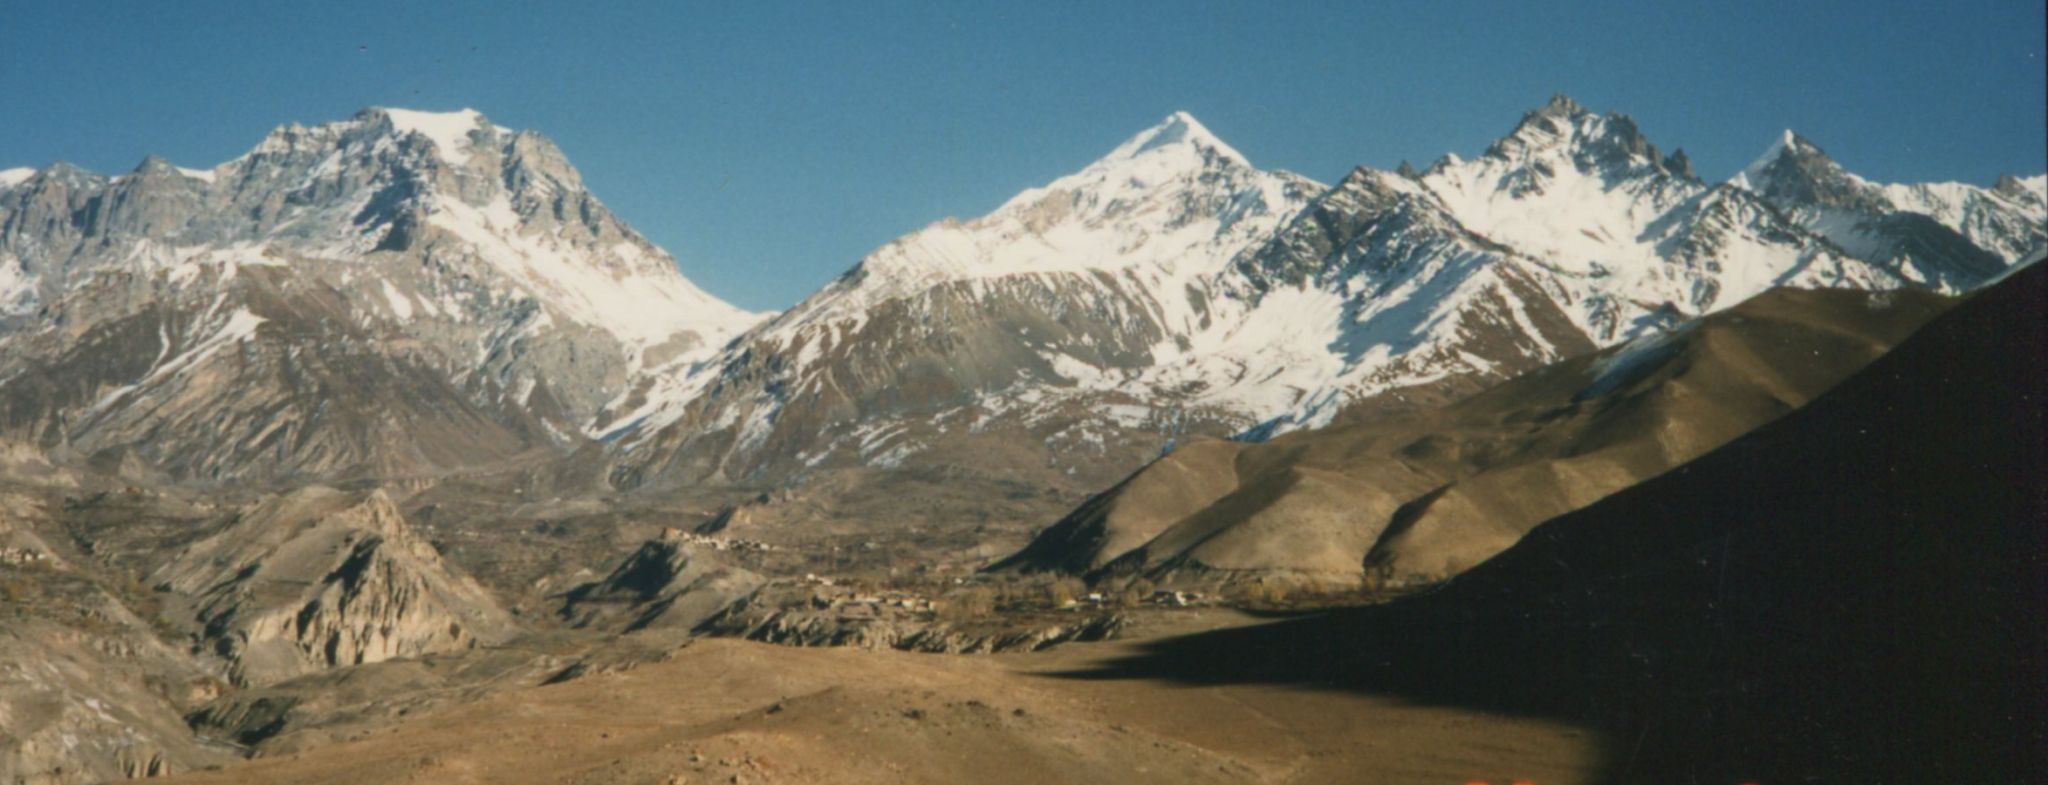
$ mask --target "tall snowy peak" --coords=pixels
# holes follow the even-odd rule
[[[57,449],[105,451],[148,445],[150,464],[181,477],[329,476],[331,472],[406,473],[489,459],[544,443],[574,443],[623,388],[707,357],[762,318],[718,300],[683,278],[670,257],[604,208],[555,144],[539,134],[497,127],[479,113],[367,109],[343,121],[274,129],[246,154],[207,170],[186,169],[152,156],[128,173],[106,178],[63,164],[9,177],[0,194],[0,392],[13,403],[0,426]],[[409,443],[406,436],[438,428],[493,435],[469,456]],[[363,389],[323,409],[294,391],[352,385]],[[244,416],[251,430],[230,445],[223,423]],[[81,335],[123,336],[88,347],[75,344]],[[37,377],[75,380],[62,389],[43,389]],[[218,433],[188,426],[210,420]]]
[[[314,126],[286,125],[269,134],[247,154],[208,170],[181,169],[154,157],[120,178],[80,177],[71,166],[56,165],[0,194],[0,269],[14,268],[12,297],[0,297],[26,306],[54,299],[77,277],[103,268],[150,262],[172,267],[230,248],[336,261],[369,261],[378,252],[402,253],[432,246],[435,258],[458,256],[466,245],[476,262],[569,318],[641,345],[661,342],[676,332],[695,330],[727,335],[755,319],[701,291],[674,271],[673,260],[611,214],[582,184],[580,176],[554,144],[538,134],[498,128],[474,111],[435,113],[370,108],[347,120]]]
[[[848,275],[868,290],[867,299],[913,293],[938,282],[1039,273],[1084,273],[1131,270],[1183,279],[1217,270],[1237,251],[1292,213],[1323,187],[1297,175],[1259,170],[1186,112],[1177,112],[1131,138],[1080,171],[1018,194],[989,215],[969,221],[946,220],[888,244],[865,259]]]
[[[842,423],[941,410],[1087,411],[1072,399],[1142,392],[1135,380],[1163,355],[1175,353],[1231,310],[1216,282],[1240,251],[1263,241],[1325,187],[1296,175],[1260,170],[1191,116],[1177,111],[1076,172],[1018,194],[985,217],[936,223],[879,248],[840,278],[689,373],[661,379],[621,400],[615,417],[621,444],[642,458],[694,441],[714,445],[722,454],[698,463],[726,476],[754,476],[766,460],[826,461]],[[738,435],[720,442],[697,438],[705,430],[731,429]],[[1019,394],[1033,402],[1019,407],[997,402]]]
[[[1681,149],[1666,157],[1644,137],[1630,117],[1618,114],[1597,114],[1561,93],[1539,108],[1526,113],[1513,131],[1490,146],[1484,156],[1512,165],[1531,169],[1527,181],[1517,184],[1540,189],[1542,178],[1550,176],[1549,169],[1564,161],[1582,172],[1597,173],[1616,178],[1650,173],[1690,177],[1690,166]]]
[[[1730,183],[1755,193],[1774,203],[1880,211],[1889,208],[1880,191],[1847,171],[1810,140],[1788,129],[1761,155],[1732,178]]]
[[[876,313],[907,308],[916,313],[928,309],[933,298],[991,298],[1017,304],[1059,290],[1094,289],[1115,304],[1103,307],[1133,313],[1146,327],[1131,334],[1130,340],[1159,340],[1155,333],[1182,335],[1199,328],[1206,315],[1199,292],[1243,250],[1264,240],[1281,222],[1294,216],[1324,186],[1294,174],[1259,170],[1186,112],[1175,112],[1077,172],[1020,193],[986,216],[967,221],[946,220],[904,236],[871,253],[841,278],[762,326],[754,337],[779,346],[845,344],[841,333],[860,330]],[[799,367],[821,354],[815,349],[800,354]]]
[[[1463,226],[1481,237],[1542,262],[1574,291],[1568,310],[1587,335],[1602,344],[1626,339],[1643,329],[1726,307],[1775,285],[1851,280],[1874,286],[1894,279],[1889,270],[1845,256],[1750,194],[1699,182],[1683,154],[1662,155],[1627,115],[1595,113],[1561,95],[1523,117],[1516,127],[1479,157],[1468,161],[1449,155],[1420,176],[1420,181]]]
[[[1964,291],[1998,275],[2008,266],[2048,245],[2048,203],[2041,187],[2048,177],[2003,177],[1990,188],[1955,182],[1907,184],[1887,184],[1870,181],[1844,168],[1812,141],[1787,129],[1759,157],[1729,180],[1729,184],[1753,193],[1786,212],[1791,219],[1855,255],[1884,264],[1905,277],[1947,291]]]
[[[1654,239],[1645,235],[1654,222],[1706,189],[1686,174],[1682,160],[1664,156],[1640,132],[1633,120],[1621,114],[1596,114],[1561,95],[1526,115],[1508,135],[1492,144],[1484,155],[1468,161],[1448,155],[1422,174],[1421,181],[1471,230],[1488,238],[1578,269],[1646,264],[1655,258]]]

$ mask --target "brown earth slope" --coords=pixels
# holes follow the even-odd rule
[[[2048,775],[2047,629],[2040,624],[2048,591],[2048,499],[2044,487],[2048,272],[2037,264],[1957,307],[1864,371],[1808,406],[1675,471],[1541,526],[1520,544],[1431,594],[1383,606],[1163,642],[1143,656],[1080,675],[1103,680],[1171,678],[1204,685],[1289,684],[1341,687],[1433,704],[1570,719],[1606,727],[1617,744],[1599,780],[1615,782],[2024,782]]]
[[[1597,736],[1559,722],[1497,715],[1338,691],[1305,692],[1289,686],[1249,685],[1188,689],[1147,681],[1095,683],[1052,677],[1059,671],[1099,667],[1140,650],[1125,642],[1078,644],[1032,654],[950,656],[869,650],[796,648],[709,638],[692,644],[667,661],[536,689],[496,695],[474,704],[416,715],[348,741],[172,779],[171,783],[340,783],[659,785],[678,783],[886,784],[975,782],[996,785],[1055,783],[1378,783],[1423,785],[1521,778],[1552,785],[1587,782],[1604,749]],[[1207,610],[1167,614],[1139,638],[1244,622],[1244,617]]]
[[[44,450],[55,463],[93,466],[144,483],[291,487],[309,482],[429,476],[485,466],[530,453],[552,454],[556,450],[541,421],[509,400],[487,401],[449,381],[436,352],[416,338],[392,333],[390,325],[365,325],[339,289],[307,284],[282,265],[254,267],[199,293],[137,295],[150,281],[116,274],[73,293],[58,307],[87,316],[44,334],[13,336],[0,360],[8,375],[0,385],[0,434]]]
[[[181,716],[216,693],[221,683],[187,652],[161,641],[149,621],[130,610],[89,564],[75,561],[36,533],[32,524],[49,514],[34,497],[0,490],[0,782],[25,785],[67,785],[178,772],[235,759],[235,750],[196,739]]]
[[[1552,365],[1442,408],[1411,415],[1355,419],[1259,444],[1194,440],[1083,505],[1000,566],[1086,573],[1142,573],[1157,580],[1189,582],[1281,575],[1333,583],[1425,584],[1448,578],[1510,546],[1536,524],[1668,470],[1807,402],[1902,340],[1952,301],[1920,291],[1871,293],[1780,289],[1672,332]]]

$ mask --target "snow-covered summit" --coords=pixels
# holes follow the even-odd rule
[[[1689,165],[1679,155],[1663,156],[1626,115],[1595,113],[1562,95],[1524,116],[1512,131],[1475,159],[1447,156],[1421,175],[1421,181],[1466,227],[1484,237],[1578,273],[1651,268],[1663,257],[1671,223],[1662,219],[1685,202],[1701,197],[1707,187],[1691,177]]]
[[[965,222],[948,219],[899,239],[873,252],[842,280],[790,311],[789,320],[806,319],[819,312],[844,313],[887,299],[911,295],[946,282],[1036,274],[1127,273],[1157,280],[1179,280],[1221,269],[1235,253],[1273,229],[1323,187],[1297,175],[1259,170],[1184,111],[1174,113],[1075,173],[1018,194],[987,216]]]
[[[451,163],[459,166],[466,164],[470,157],[471,133],[493,128],[480,112],[467,108],[451,112],[431,112],[375,106],[367,112],[380,113],[389,118],[394,127],[402,132],[421,134],[433,142],[438,152]]]
[[[584,428],[625,380],[709,355],[764,317],[727,304],[684,278],[669,255],[616,217],[588,191],[562,151],[541,134],[498,128],[474,110],[439,113],[371,107],[338,122],[277,127],[245,154],[208,170],[185,169],[153,155],[128,173],[110,179],[60,164],[21,176],[0,192],[0,319],[58,305],[110,270],[160,288],[166,301],[221,294],[248,281],[235,271],[260,265],[313,291],[333,291],[348,305],[348,320],[365,329],[391,329],[425,342],[464,388],[530,399],[563,434]],[[0,337],[16,325],[0,321]]]
[[[1899,184],[1874,182],[1849,171],[1808,138],[1787,130],[1748,166],[1729,179],[1728,185],[1753,193],[1789,214],[1794,220],[1857,255],[1892,262],[1910,277],[1952,290],[1967,288],[2048,244],[2048,199],[2026,179],[2007,176],[1989,188],[1958,182]],[[1978,257],[1988,252],[1998,263]],[[2036,176],[2033,182],[2048,182],[2048,177]]]
[[[1731,185],[1756,192],[1764,180],[1764,172],[1786,154],[1799,155],[1803,153],[1819,154],[1819,148],[1791,129],[1785,129],[1775,141],[1760,155],[1728,180]]]
[[[1245,166],[1250,166],[1249,160],[1212,133],[1187,111],[1175,111],[1154,126],[1132,137],[1097,163],[1107,165],[1130,160],[1155,151],[1178,149],[1198,152],[1206,151]]]
[[[878,372],[850,370],[901,361],[876,359],[917,341],[975,346],[975,357],[953,356],[941,375],[978,393],[1055,378],[1104,378],[1108,368],[1130,369],[1175,348],[1215,317],[1208,289],[1236,255],[1267,237],[1325,187],[1294,174],[1259,170],[1186,112],[1175,112],[1074,173],[1022,192],[980,219],[939,221],[879,248],[839,279],[734,344],[719,360],[704,364],[688,378],[668,379],[637,397],[642,405],[617,419],[638,424],[633,444],[690,414],[685,410],[705,390],[726,387],[728,397],[711,420],[751,422],[743,448],[767,438],[789,395],[830,386],[834,395],[862,396],[861,388],[882,383]],[[752,398],[737,398],[720,377],[735,368],[775,382]],[[1038,335],[1050,319],[1089,327],[1055,329],[1064,339]]]
[[[1849,172],[1827,155],[1821,147],[1807,138],[1787,129],[1762,154],[1728,181],[1730,185],[1755,193],[1775,203],[1872,211],[1883,210],[1882,198],[1867,181]]]

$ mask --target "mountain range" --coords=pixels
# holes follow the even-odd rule
[[[609,213],[545,136],[495,127],[479,114],[369,109],[344,122],[278,128],[244,156],[204,171],[152,159],[115,178],[60,165],[0,175],[0,436],[68,461],[183,482],[391,479],[594,455],[610,488],[789,487],[835,471],[968,470],[1096,489],[1184,434],[1265,436],[1328,423],[1345,406],[1443,400],[1563,358],[1659,332],[1780,285],[1964,292],[2044,244],[2044,177],[2002,178],[1995,186],[1875,184],[1849,173],[1794,133],[1726,183],[1699,180],[1683,152],[1661,153],[1625,115],[1597,114],[1562,96],[1531,112],[1480,156],[1389,172],[1360,167],[1333,186],[1255,166],[1186,113],[1176,113],[1074,174],[1023,192],[986,217],[940,222],[886,245],[788,312],[755,315],[721,302],[682,278],[669,257]]]

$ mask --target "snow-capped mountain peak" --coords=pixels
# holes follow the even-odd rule
[[[1177,181],[1195,179],[1207,172],[1255,172],[1249,160],[1185,111],[1176,111],[1155,125],[1132,136],[1104,156],[1075,173],[1038,188],[1027,189],[1011,199],[989,217],[1017,210],[1027,210],[1051,196],[1069,193],[1093,194],[1099,204],[1110,205],[1157,199],[1159,187]]]
[[[1212,133],[1187,111],[1174,111],[1158,124],[1135,135],[1097,162],[1097,166],[1112,165],[1159,151],[1178,152],[1208,152],[1242,166],[1250,166],[1249,160]]]
[[[1490,146],[1486,155],[1506,159],[1520,159],[1567,146],[1577,136],[1583,123],[1598,116],[1567,96],[1558,93],[1546,104],[1524,114],[1513,131]]]
[[[468,163],[473,133],[479,130],[495,130],[481,113],[469,108],[451,112],[431,112],[383,107],[375,107],[368,112],[383,114],[399,132],[420,134],[433,142],[437,152],[449,163],[459,166]]]
[[[507,276],[517,289],[546,303],[553,315],[606,331],[631,347],[634,354],[688,333],[698,352],[707,352],[761,318],[719,301],[677,273],[673,259],[614,216],[584,188],[579,174],[559,148],[541,134],[498,127],[473,108],[441,113],[374,106],[346,120],[309,127],[290,125],[275,130],[250,153],[217,169],[237,190],[282,188],[328,193],[301,212],[287,199],[284,213],[271,220],[280,228],[236,239],[289,245],[296,254],[342,257],[369,250],[427,253],[441,259],[460,254]]]
[[[1766,170],[1787,152],[1797,149],[1805,140],[1790,129],[1785,129],[1780,135],[1765,151],[1730,179],[1729,184],[1753,191],[1757,191]]]
[[[1663,237],[1650,228],[1673,207],[1700,194],[1706,188],[1690,175],[1690,165],[1681,155],[1663,156],[1626,115],[1594,113],[1563,95],[1524,115],[1513,130],[1470,161],[1449,154],[1421,175],[1420,181],[1472,232],[1582,272],[1652,265],[1661,255],[1656,247]]]
[[[1520,178],[1522,187],[1538,188],[1557,166],[1570,166],[1585,172],[1615,178],[1664,175],[1691,176],[1690,165],[1679,152],[1669,157],[1661,155],[1626,114],[1597,114],[1561,93],[1542,106],[1525,114],[1512,132],[1490,146],[1483,157],[1526,169]]]
[[[207,170],[184,169],[153,155],[127,174],[108,178],[61,164],[21,175],[0,192],[0,341],[73,320],[126,319],[129,303],[95,304],[78,293],[113,273],[151,288],[158,301],[205,310],[218,298],[252,298],[250,268],[291,291],[329,292],[341,323],[331,328],[406,335],[481,406],[507,401],[538,414],[560,435],[584,428],[628,380],[708,356],[763,318],[710,296],[681,275],[671,257],[616,217],[588,191],[562,151],[541,134],[499,128],[475,110],[439,113],[371,107],[341,121],[277,127],[244,155]],[[289,319],[258,302],[251,311],[282,325]],[[55,308],[65,318],[8,319]]]
[[[1186,112],[1175,112],[1075,173],[1018,194],[989,215],[970,221],[946,220],[895,241],[869,255],[835,290],[856,284],[866,302],[912,294],[945,281],[998,278],[1022,274],[1150,270],[1178,278],[1220,269],[1230,256],[1298,208],[1319,185],[1292,174],[1260,171]],[[791,313],[807,311],[808,302]]]
[[[1292,174],[1262,171],[1185,112],[1175,112],[1076,172],[1022,192],[980,219],[942,221],[893,241],[867,256],[850,272],[740,341],[688,378],[668,379],[638,397],[641,405],[614,418],[638,429],[621,443],[636,445],[686,416],[695,397],[720,385],[719,374],[739,373],[774,380],[751,397],[729,393],[696,422],[746,423],[737,453],[793,437],[770,436],[786,416],[795,424],[823,414],[818,401],[800,401],[801,414],[784,414],[789,392],[822,390],[880,409],[901,405],[905,397],[878,369],[904,360],[876,358],[920,344],[974,346],[974,356],[951,356],[932,389],[959,396],[924,404],[954,406],[1055,380],[1103,385],[1172,351],[1219,316],[1208,287],[1238,253],[1265,238],[1325,187]],[[768,356],[788,360],[755,369]]]
[[[1788,128],[1759,157],[1730,180],[1730,184],[1754,192],[1770,201],[1852,208],[1872,209],[1876,206],[1864,180],[1847,172],[1812,141]]]
[[[2048,243],[2048,200],[2020,178],[2004,179],[1989,189],[1963,183],[1886,184],[1870,181],[1847,170],[1812,141],[1787,129],[1756,160],[1729,180],[1728,184],[1752,193],[1782,210],[1796,222],[1858,256],[1892,266],[1907,277],[1951,292],[1970,288]]]

